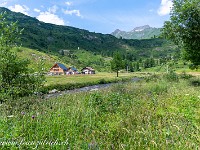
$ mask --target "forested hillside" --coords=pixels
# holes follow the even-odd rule
[[[86,30],[76,28],[67,26],[61,26],[45,23],[39,21],[35,18],[30,17],[20,13],[16,13],[9,10],[5,8],[0,8],[0,12],[4,12],[5,11],[7,12],[6,19],[10,21],[18,21],[18,24],[20,29],[24,29],[22,36],[21,41],[24,47],[27,47],[40,50],[41,51],[54,52],[58,52],[59,50],[66,49],[78,49],[78,47],[82,49],[84,49],[95,52],[103,52],[107,54],[111,51],[118,50],[122,50],[122,45],[118,39],[111,35],[106,35],[98,33],[90,32]]]
[[[60,26],[52,24],[41,22],[34,18],[25,15],[21,13],[16,13],[9,10],[5,8],[0,8],[0,12],[7,11],[6,19],[9,21],[18,21],[18,25],[20,29],[24,29],[22,34],[20,43],[23,45],[21,46],[31,48],[36,50],[58,55],[59,53],[63,54],[63,50],[77,51],[78,49],[82,49],[93,53],[94,54],[99,54],[103,56],[112,56],[114,51],[120,51],[124,54],[127,52],[133,54],[135,59],[141,57],[160,56],[165,57],[175,49],[175,46],[169,42],[165,40],[156,38],[152,39],[144,40],[129,40],[119,39],[111,35],[107,34],[96,33],[85,30],[72,27],[68,26]]]

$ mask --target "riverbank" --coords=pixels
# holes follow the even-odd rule
[[[129,83],[132,82],[136,82],[141,80],[142,78],[135,77],[128,80],[124,80],[123,82],[116,82],[101,84],[89,86],[86,86],[81,88],[77,88],[70,90],[58,91],[54,89],[53,91],[50,91],[50,93],[44,95],[45,100],[46,99],[60,96],[67,94],[75,93],[84,92],[93,91],[97,91],[101,89],[105,89],[108,88],[113,85],[118,84],[125,84],[129,82]]]

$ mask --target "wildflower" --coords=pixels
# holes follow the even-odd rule
[[[36,116],[32,115],[32,119],[35,119],[35,117]]]
[[[22,115],[25,115],[25,112],[21,112]]]
[[[92,142],[88,144],[88,148],[91,149],[98,149],[98,144],[94,141],[92,141]]]

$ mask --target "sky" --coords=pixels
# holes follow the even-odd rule
[[[54,24],[61,25],[77,27],[77,28],[89,30],[91,32],[101,33],[108,34],[112,32],[117,29],[124,31],[130,31],[139,26],[148,25],[152,27],[162,27],[164,22],[165,21],[169,20],[170,9],[172,6],[172,0],[0,0],[0,7],[5,7],[13,11],[22,13],[29,16],[34,17],[41,21]]]

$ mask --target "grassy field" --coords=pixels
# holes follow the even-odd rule
[[[81,83],[92,82],[96,82],[103,79],[106,81],[110,81],[123,79],[130,78],[136,76],[142,76],[142,72],[141,74],[137,73],[119,73],[119,78],[116,77],[116,73],[105,73],[99,72],[99,73],[91,75],[81,75],[83,74],[77,75],[69,75],[53,76],[47,76],[46,81],[47,81],[46,83],[47,87],[48,85],[59,84],[76,83]]]
[[[4,103],[0,105],[0,144],[0,149],[91,149],[159,149],[199,149],[200,135],[200,82],[200,78],[190,78],[186,75],[178,78],[175,74],[171,75],[159,76],[157,75],[149,76],[138,82],[122,84],[117,84],[107,89],[99,91],[85,92],[65,95],[47,100],[34,97],[24,98],[15,101]]]
[[[121,82],[126,82],[131,80],[132,78],[137,77],[141,77],[149,75],[148,73],[120,73],[119,77],[117,79],[116,74],[117,73],[96,73],[98,74],[90,75],[71,75],[53,76],[47,76],[45,85],[44,86],[41,91],[43,93],[47,93],[50,91],[55,89],[59,91],[68,90],[84,87],[93,85],[110,83]]]

